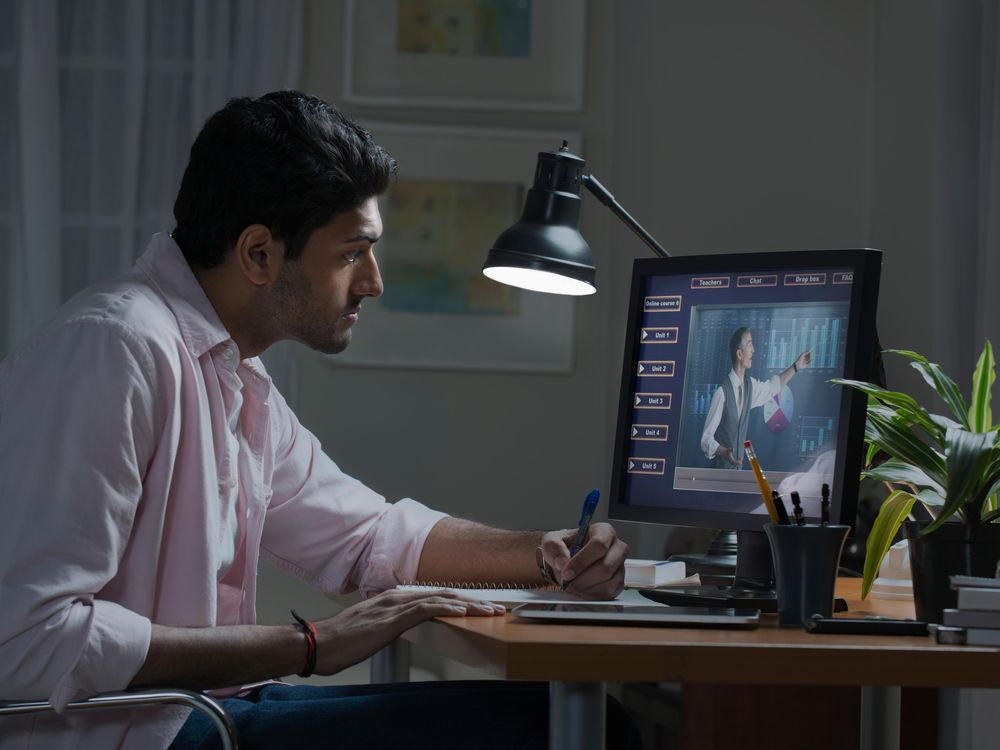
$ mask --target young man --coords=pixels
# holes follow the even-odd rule
[[[749,327],[739,327],[732,333],[729,344],[732,368],[723,382],[713,394],[701,439],[701,447],[712,468],[731,469],[741,469],[744,456],[744,443],[747,434],[750,411],[765,404],[768,400],[773,399],[795,374],[811,362],[811,352],[807,351],[800,354],[790,366],[767,381],[761,381],[749,376],[754,353],[753,337]]]
[[[500,683],[344,689],[276,686],[246,691],[249,684],[294,673],[332,674],[375,653],[409,627],[434,616],[497,615],[501,608],[439,593],[399,593],[392,587],[409,579],[540,581],[547,570],[583,597],[606,597],[621,591],[626,548],[607,524],[593,524],[586,546],[571,560],[566,545],[573,532],[507,532],[444,516],[410,499],[391,504],[339,470],[274,390],[257,356],[278,340],[293,339],[329,354],[345,349],[366,300],[383,292],[374,247],[383,231],[376,201],[395,171],[395,161],[364,132],[324,102],[292,91],[232,101],[209,120],[195,142],[175,205],[176,227],[171,236],[157,234],[130,274],[79,294],[0,365],[0,644],[0,698],[45,698],[57,705],[92,693],[153,685],[224,688],[244,696],[227,702],[246,747],[374,747],[410,744],[470,746],[469,731],[479,728],[473,746],[544,739],[545,691]],[[175,709],[3,724],[0,746],[176,748],[200,747],[209,729]],[[255,626],[255,582],[259,553],[326,592],[362,589],[366,600],[316,624],[315,648],[298,626]]]

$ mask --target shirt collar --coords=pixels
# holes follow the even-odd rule
[[[173,238],[168,233],[157,233],[151,239],[146,250],[136,263],[136,269],[145,274],[163,295],[166,303],[175,316],[185,344],[194,357],[198,358],[219,344],[231,340],[231,336],[222,323],[218,315]]]
[[[733,386],[734,390],[738,387],[742,385],[742,381],[737,374],[734,369],[731,369],[729,375],[730,380]]]

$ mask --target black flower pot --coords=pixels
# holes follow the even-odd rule
[[[985,524],[970,526],[960,523],[946,523],[925,537],[920,532],[929,522],[906,521],[904,526],[909,545],[909,557],[912,575],[917,619],[941,624],[943,609],[957,606],[957,592],[950,588],[950,576],[959,574],[994,578],[1000,556],[1000,524]]]

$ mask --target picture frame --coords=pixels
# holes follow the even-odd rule
[[[479,7],[467,2],[440,0],[347,0],[345,25],[343,101],[363,105],[550,112],[581,112],[583,105],[585,57],[585,0],[523,0],[504,5],[505,0],[483,1]],[[493,13],[484,17],[482,7],[489,8]]]
[[[404,125],[363,121],[376,141],[399,161],[399,176],[379,202],[385,230],[375,249],[386,291],[381,297],[364,300],[349,348],[332,357],[336,365],[545,373],[569,373],[573,368],[574,298],[515,289],[486,278],[480,271],[493,240],[520,217],[525,193],[531,186],[538,152],[558,148],[564,138],[579,148],[580,136],[575,132]]]

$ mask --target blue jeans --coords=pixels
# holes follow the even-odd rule
[[[329,687],[268,685],[245,698],[222,699],[221,703],[237,729],[241,750],[363,748],[370,750],[381,748],[546,748],[548,730],[548,684],[489,681],[448,681]],[[208,750],[220,747],[217,731],[201,713],[193,712],[171,745],[169,750]],[[637,728],[621,705],[609,696],[607,715],[607,748],[641,749]]]

